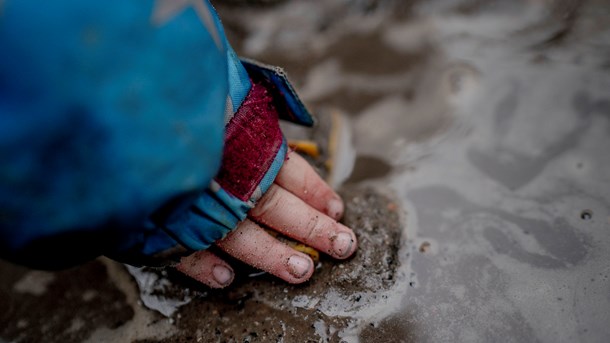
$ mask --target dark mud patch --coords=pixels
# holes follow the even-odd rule
[[[394,74],[409,71],[423,64],[429,56],[429,51],[424,50],[411,53],[407,53],[399,51],[384,43],[378,32],[363,34],[351,34],[338,41],[332,46],[329,49],[333,57],[339,59],[345,71],[361,74],[382,75]]]
[[[360,155],[356,157],[355,165],[352,172],[346,183],[357,183],[366,180],[376,178],[380,178],[388,175],[392,170],[392,166],[387,163],[383,160],[379,158],[372,156]]]
[[[403,343],[414,342],[418,342],[418,334],[413,318],[406,316],[391,316],[378,323],[371,323],[364,328],[360,334],[360,340],[363,342],[382,342],[387,343],[398,342]]]
[[[97,260],[72,269],[53,273],[33,271],[4,262],[0,262],[0,274],[3,278],[0,282],[0,302],[3,314],[0,318],[0,340],[5,339],[12,342],[81,342],[88,338],[93,331],[98,328],[118,329],[133,318],[134,312],[131,306],[127,304],[125,296],[109,278],[105,266]],[[41,287],[39,277],[26,277],[28,273],[43,273],[53,280]],[[18,276],[18,280],[10,276]]]
[[[331,106],[341,108],[349,115],[356,115],[368,107],[381,100],[387,94],[380,93],[376,93],[351,89],[342,89],[326,95],[315,101],[312,101],[312,105],[316,107]]]
[[[194,298],[190,303],[180,308],[173,316],[178,333],[161,341],[166,342],[214,341],[233,342],[316,342],[321,341],[340,342],[342,330],[355,325],[357,320],[350,316],[384,299],[383,292],[390,289],[395,282],[399,262],[397,254],[400,243],[401,222],[398,207],[392,199],[370,189],[351,189],[341,192],[346,202],[345,224],[353,228],[358,236],[360,246],[355,256],[349,260],[340,262],[322,256],[312,280],[303,285],[289,285],[267,274],[259,275],[251,268],[233,260],[237,276],[233,285],[223,290],[211,290],[175,272],[168,273],[167,278],[171,280],[173,286],[166,288],[164,296],[168,298],[184,298],[184,291]]]

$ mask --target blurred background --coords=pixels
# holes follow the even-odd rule
[[[295,1],[276,3],[271,9],[221,10],[236,47],[243,54],[286,67],[305,101],[315,110],[326,107],[339,108],[351,124],[355,162],[346,182],[368,183],[397,193],[407,212],[405,243],[401,250],[403,276],[373,333],[367,341],[406,341],[604,341],[609,333],[610,311],[610,98],[610,4],[606,1],[470,1]]]

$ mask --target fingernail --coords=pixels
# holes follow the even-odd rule
[[[311,265],[310,259],[297,255],[292,255],[288,260],[288,267],[289,271],[293,276],[297,278],[301,278],[307,274],[310,269]]]
[[[352,245],[354,241],[351,235],[345,232],[340,232],[342,233],[338,233],[333,242],[333,249],[337,257],[341,258],[343,257],[347,257],[351,250]]]
[[[328,203],[328,214],[335,219],[340,219],[341,215],[342,215],[344,206],[343,205],[342,201],[341,201],[337,199],[330,199]]]
[[[228,268],[222,265],[216,265],[213,269],[213,273],[212,273],[214,278],[219,284],[223,286],[227,286],[232,281],[233,277],[233,272]]]

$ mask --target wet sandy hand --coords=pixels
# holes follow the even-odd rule
[[[308,245],[337,259],[345,259],[352,255],[357,247],[357,240],[353,230],[337,222],[343,214],[344,205],[340,197],[325,183],[305,160],[296,153],[290,153],[273,185],[249,214],[249,219],[243,221],[233,232],[215,244],[222,250],[244,262],[294,284],[306,282],[314,272],[314,263],[308,255],[297,251],[280,242],[265,231],[260,225],[273,229],[282,234]],[[183,258],[177,267],[183,273],[213,288],[224,288],[232,282],[234,273],[230,265],[209,251],[200,251]]]

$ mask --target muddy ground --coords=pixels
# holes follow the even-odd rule
[[[69,270],[54,273],[30,270],[3,262],[0,267],[2,277],[0,303],[2,310],[0,337],[10,342],[79,342],[84,341],[193,342],[296,342],[341,341],[339,334],[347,328],[369,324],[358,321],[351,314],[383,302],[387,296],[383,294],[393,286],[398,262],[397,253],[401,234],[399,206],[393,200],[370,189],[350,189],[343,192],[347,205],[344,222],[357,230],[361,248],[349,261],[337,262],[321,256],[312,280],[303,285],[295,286],[287,284],[235,261],[236,278],[232,286],[224,290],[212,290],[193,281],[173,270],[149,272],[165,280],[160,286],[158,279],[154,288],[147,288],[148,295],[160,296],[162,305],[176,310],[167,317],[145,307],[139,297],[139,290],[124,266],[106,259],[97,260]],[[172,299],[189,299],[188,303],[180,307],[168,305]]]

